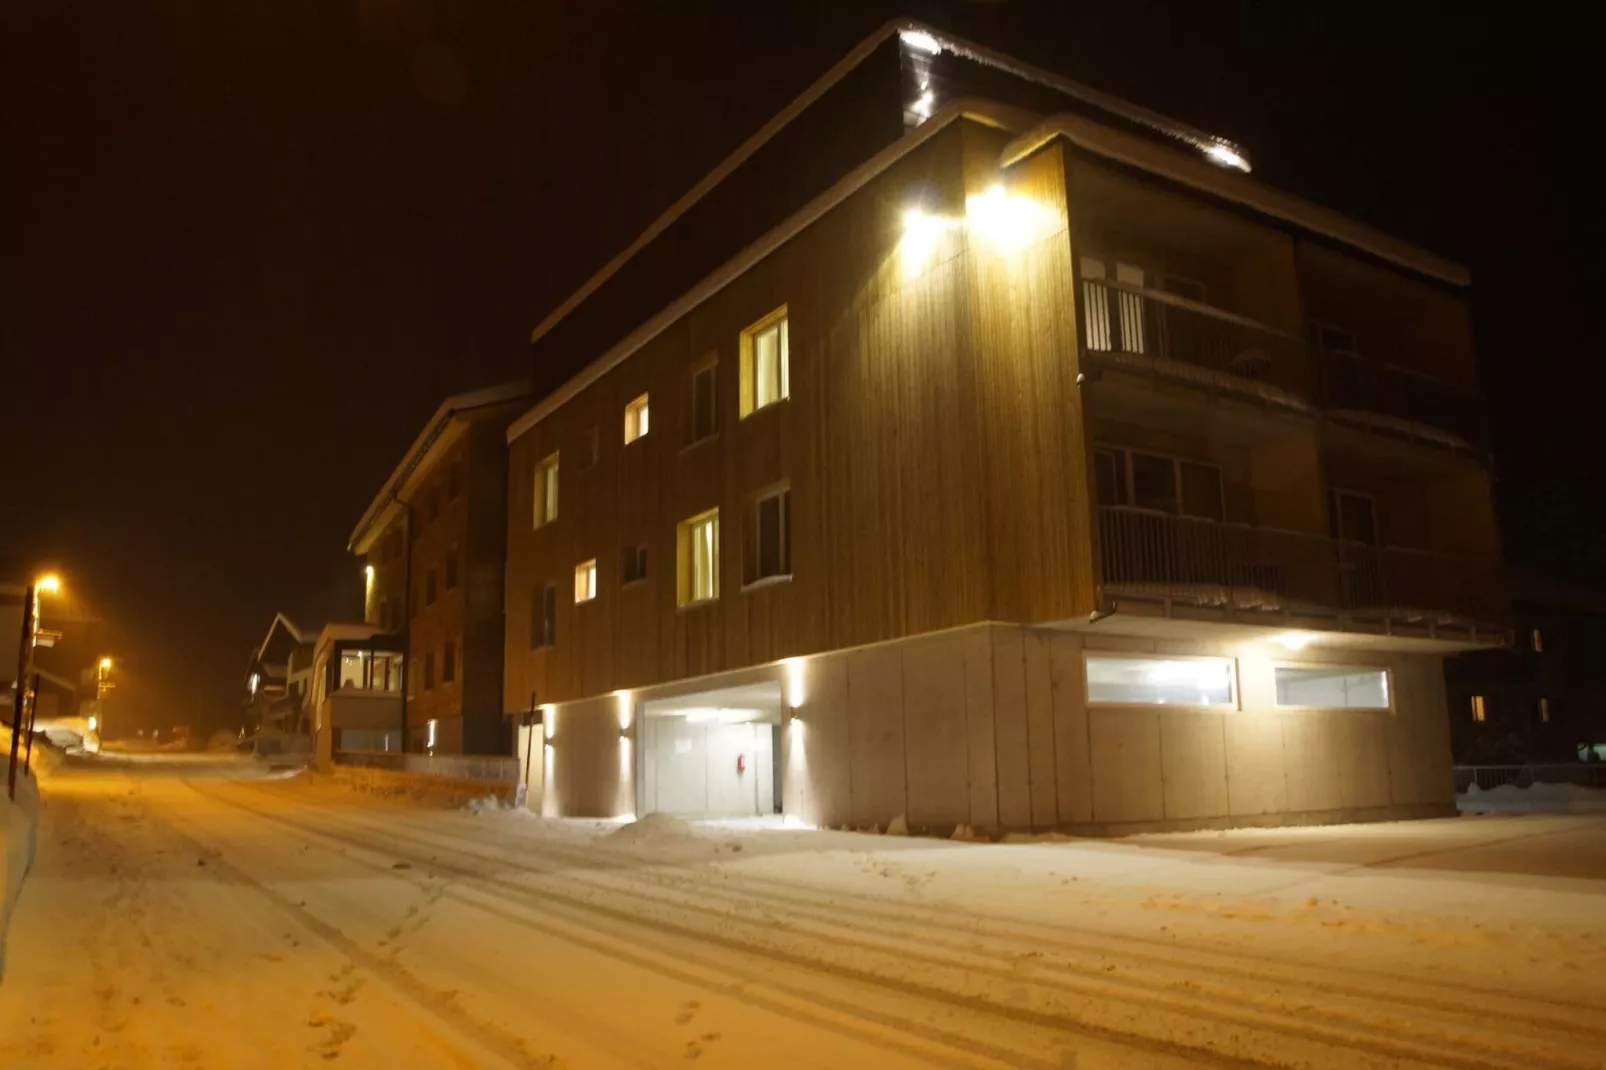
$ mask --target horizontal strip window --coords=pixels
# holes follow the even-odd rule
[[[1280,665],[1274,668],[1277,707],[1388,710],[1390,706],[1390,690],[1387,670],[1349,666]]]
[[[1237,707],[1234,659],[1207,657],[1160,657],[1087,654],[1086,659],[1087,701],[1092,704],[1159,705],[1229,708]]]

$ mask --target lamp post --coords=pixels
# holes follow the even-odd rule
[[[58,593],[61,588],[60,578],[54,574],[47,574],[31,581],[26,589],[17,662],[17,677],[13,691],[11,737],[8,776],[8,797],[15,799],[16,769],[24,712],[23,708],[28,689],[26,684],[29,674],[39,621],[39,596],[44,593]]]

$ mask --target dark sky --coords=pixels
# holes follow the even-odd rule
[[[1467,5],[1044,3],[556,3],[288,0],[231,4],[9,0],[0,11],[4,154],[0,164],[0,455],[13,479],[0,515],[0,554],[53,560],[108,623],[105,641],[164,703],[153,719],[233,722],[244,661],[277,609],[311,620],[359,612],[360,568],[343,550],[351,527],[430,412],[445,394],[528,373],[528,331],[541,316],[834,60],[893,13],[911,14],[1247,144],[1259,177],[1461,260],[1472,268],[1479,341],[1493,411],[1506,547],[1512,558],[1576,579],[1600,581],[1602,348],[1583,293],[1597,275],[1582,259],[1595,194],[1580,166],[1594,151],[1592,66],[1558,20],[1526,8],[1501,20]]]

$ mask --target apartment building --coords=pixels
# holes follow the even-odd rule
[[[863,42],[534,330],[536,367],[572,369],[509,427],[505,707],[541,706],[544,741],[528,772],[547,814],[784,815],[823,825],[1064,829],[1087,833],[1428,816],[1454,810],[1442,658],[1504,641],[1505,614],[1462,267],[1252,180],[1245,149],[920,24],[899,22]]]
[[[509,735],[502,708],[503,592],[507,472],[506,427],[530,402],[528,383],[515,383],[456,395],[443,401],[368,507],[351,536],[349,550],[365,558],[365,631],[355,642],[382,655],[393,646],[404,654],[393,666],[387,656],[379,683],[364,686],[400,693],[394,724],[351,724],[365,736],[393,731],[408,751],[441,754],[499,754],[508,752]]]

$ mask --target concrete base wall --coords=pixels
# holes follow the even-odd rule
[[[780,763],[783,812],[821,826],[869,827],[903,814],[912,828],[946,831],[961,823],[989,832],[1062,830],[1095,835],[1247,825],[1279,825],[1415,818],[1455,812],[1441,658],[1430,655],[1309,647],[1295,654],[1267,642],[1193,642],[1087,634],[1000,625],[982,625],[859,649],[809,657],[739,674],[742,680],[768,676],[781,682],[789,707]],[[613,816],[635,807],[632,728],[622,744],[618,698],[610,696],[561,706],[547,757],[544,813],[571,816]],[[1239,709],[1224,711],[1158,706],[1089,706],[1085,699],[1084,656],[1089,651],[1234,657],[1238,664]],[[1389,669],[1393,711],[1283,709],[1274,706],[1273,665],[1279,662],[1357,665]],[[732,681],[717,678],[698,682],[712,689]],[[640,702],[667,688],[634,695]]]

